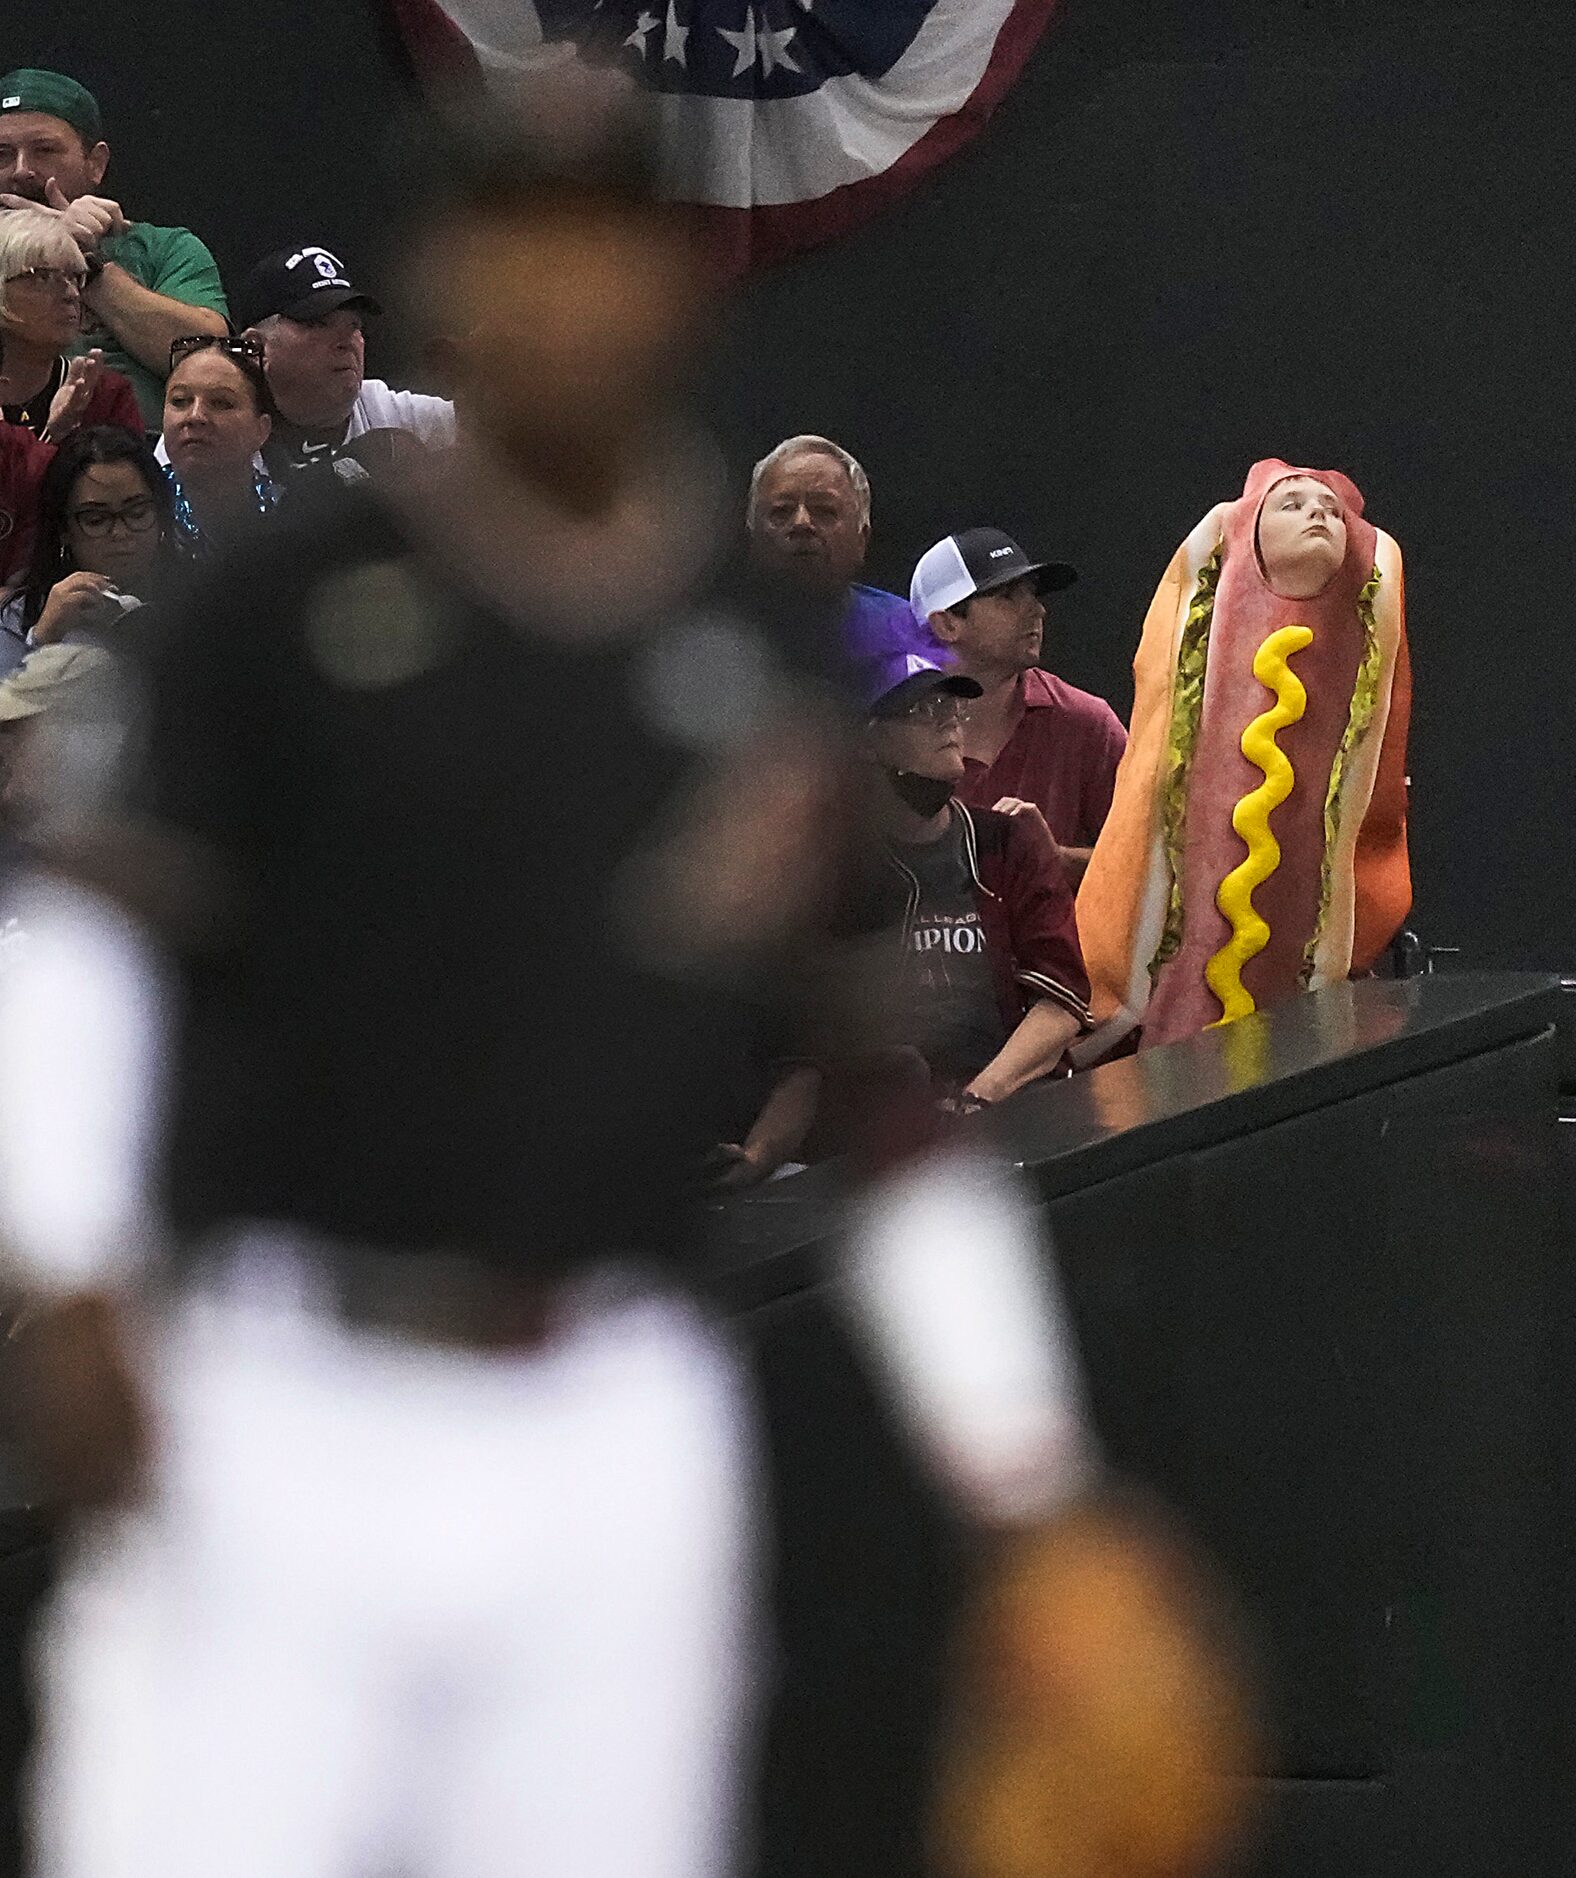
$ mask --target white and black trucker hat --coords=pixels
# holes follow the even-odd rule
[[[1057,562],[1031,562],[1021,547],[1001,530],[981,526],[950,535],[928,549],[916,565],[909,590],[912,609],[923,621],[935,612],[953,608],[973,595],[987,593],[1024,576],[1032,577],[1038,594],[1063,590],[1077,579],[1076,571],[1068,564]]]

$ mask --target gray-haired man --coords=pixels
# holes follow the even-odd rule
[[[841,595],[841,636],[846,654],[857,662],[915,648],[930,635],[907,601],[884,590],[860,584],[870,537],[871,496],[869,478],[857,460],[837,443],[816,434],[803,434],[782,441],[753,468],[746,514],[751,558],[760,567],[802,588],[820,604],[836,606]]]

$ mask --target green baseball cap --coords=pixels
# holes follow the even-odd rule
[[[103,140],[102,118],[98,104],[92,93],[75,80],[65,75],[42,69],[22,68],[0,77],[0,114],[16,111],[36,112],[60,119],[76,130],[87,145],[92,146]]]

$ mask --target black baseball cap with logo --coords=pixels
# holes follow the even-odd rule
[[[236,298],[236,319],[242,330],[276,314],[306,323],[321,320],[340,307],[357,306],[373,314],[382,312],[379,302],[351,282],[339,257],[320,245],[307,244],[270,253],[254,267]]]
[[[1032,562],[1021,547],[1000,529],[976,527],[950,535],[927,550],[915,567],[909,597],[913,611],[924,621],[933,613],[953,608],[974,595],[988,593],[1027,575],[1039,594],[1061,591],[1076,581],[1076,571],[1068,564],[1050,561]]]

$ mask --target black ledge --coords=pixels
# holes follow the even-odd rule
[[[990,1115],[959,1128],[1032,1175],[1037,1193],[1049,1200],[1508,1045],[1554,1033],[1562,1002],[1558,978],[1532,973],[1480,973],[1342,983],[1203,1035],[1024,1092]],[[825,1275],[821,1250],[837,1229],[842,1186],[834,1166],[784,1178],[718,1209],[722,1294],[736,1309],[765,1304],[803,1290]]]

